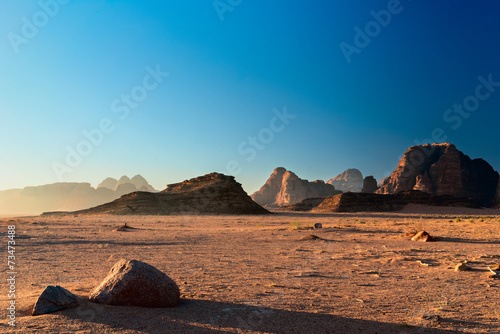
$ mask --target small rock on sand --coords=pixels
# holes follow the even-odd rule
[[[323,239],[315,235],[310,234],[312,235],[308,235],[301,238],[301,240],[321,240]]]
[[[425,231],[421,231],[417,233],[410,239],[413,241],[430,242],[435,240],[434,238]]]
[[[51,313],[58,311],[76,307],[82,302],[81,298],[73,294],[69,291],[59,286],[47,286],[41,294],[35,304],[32,314],[33,316],[46,314]]]
[[[495,270],[496,271],[500,270],[500,264],[495,264],[497,265],[490,266],[491,270]]]
[[[472,269],[464,263],[460,263],[455,266],[455,270],[456,272],[461,271],[468,271]]]

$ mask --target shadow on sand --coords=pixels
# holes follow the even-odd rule
[[[453,331],[365,320],[351,319],[329,314],[310,313],[303,311],[291,311],[255,306],[244,303],[229,303],[213,301],[192,299],[183,299],[181,305],[173,308],[155,309],[132,307],[104,306],[87,302],[78,308],[64,311],[58,313],[64,321],[83,328],[94,327],[111,329],[117,333],[124,331],[137,331],[142,333],[253,333],[385,333],[405,334],[420,333],[460,333],[460,331]],[[470,326],[474,324],[463,324]]]

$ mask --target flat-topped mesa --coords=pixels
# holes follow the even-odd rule
[[[405,152],[396,169],[376,192],[382,194],[390,194],[410,190],[417,190],[434,195],[448,195],[473,199],[482,206],[490,206],[494,204],[496,190],[499,180],[499,175],[484,159],[471,159],[458,150],[453,144],[447,143],[440,144],[429,144],[412,146]]]
[[[313,199],[306,199],[300,202],[285,208],[286,210],[297,211],[307,211],[328,213],[329,212],[388,212],[401,210],[406,204],[416,204],[434,206],[451,206],[458,207],[479,208],[479,205],[473,200],[466,198],[458,198],[447,195],[438,196],[429,194],[414,190],[390,194],[383,194],[361,193],[348,192],[329,197]]]
[[[269,214],[269,212],[253,201],[243,189],[240,183],[236,182],[234,177],[216,173],[206,175],[187,180],[182,182],[168,185],[164,191],[158,193],[136,192],[123,196],[115,201],[85,210],[78,211],[73,213],[86,215],[101,214],[132,215],[148,215],[189,214]]]
[[[275,169],[265,184],[260,189],[252,195],[253,200],[263,206],[270,208],[275,208],[292,204],[300,201],[306,198],[330,196],[340,193],[331,185],[325,183],[324,181],[318,180],[311,182],[299,178],[296,174],[281,167]]]

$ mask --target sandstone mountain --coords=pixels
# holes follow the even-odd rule
[[[499,175],[484,159],[471,159],[458,150],[454,145],[447,143],[441,144],[427,144],[410,147],[405,153],[396,169],[384,183],[377,193],[384,194],[390,194],[410,190],[417,190],[434,195],[449,195],[457,197],[465,197],[473,199],[482,206],[490,206],[494,204],[496,190],[499,180]]]
[[[296,174],[281,167],[275,169],[265,184],[258,191],[251,195],[252,199],[259,204],[267,208],[274,208],[295,203],[307,198],[317,197],[330,196],[340,193],[335,187],[320,180],[310,182],[299,178]]]
[[[97,188],[91,187],[90,183],[74,183],[64,182],[38,186],[30,186],[23,189],[13,189],[0,191],[0,215],[37,215],[43,212],[50,211],[73,211],[91,207],[105,203],[116,199],[125,194],[139,190],[156,191],[139,175],[129,180],[134,183],[124,183],[118,186],[118,181],[112,178],[108,178],[101,182]]]
[[[332,185],[336,188],[335,189],[339,190],[343,192],[359,192],[362,190],[363,184],[364,179],[362,173],[357,169],[348,169],[337,176],[325,182]]]
[[[377,182],[375,178],[372,176],[366,176],[363,183],[363,187],[361,191],[363,193],[374,193],[378,188]]]
[[[175,184],[168,185],[166,190],[156,193],[138,191],[125,195],[116,200],[93,208],[73,212],[70,214],[82,214],[86,215],[103,214],[128,215],[158,215],[181,214],[268,214],[269,212],[256,203],[248,196],[239,183],[235,181],[234,177],[216,173],[212,173]],[[56,212],[48,214],[62,214]]]
[[[458,198],[446,195],[438,196],[429,194],[414,190],[400,192],[396,194],[380,194],[358,193],[348,192],[325,198],[309,199],[299,202],[284,209],[295,211],[332,212],[361,212],[366,211],[387,212],[400,210],[409,203],[434,206],[451,206],[477,208],[480,206],[474,201],[467,198]]]

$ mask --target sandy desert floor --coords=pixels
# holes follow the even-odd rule
[[[0,332],[27,333],[399,333],[500,333],[500,281],[489,278],[487,266],[500,264],[500,211],[410,206],[397,213],[316,214],[282,212],[267,216],[129,216],[4,218],[0,221],[5,263],[7,258],[7,225],[16,225],[16,297],[17,309],[16,328],[9,327],[4,315],[0,322]],[[35,317],[31,316],[32,306],[46,285],[60,285],[83,298],[105,277],[112,266],[120,257],[144,261],[163,271],[177,282],[181,290],[182,304],[176,308],[157,309],[103,306],[87,302],[78,308]],[[437,242],[415,242],[401,236],[405,232],[422,229],[439,238]],[[0,300],[5,311],[7,303],[7,269],[3,266]],[[454,272],[455,265],[466,260],[472,271]],[[125,222],[133,228],[125,231],[115,231]],[[311,230],[304,228],[319,222],[324,228]],[[311,233],[319,238],[309,240]]]

